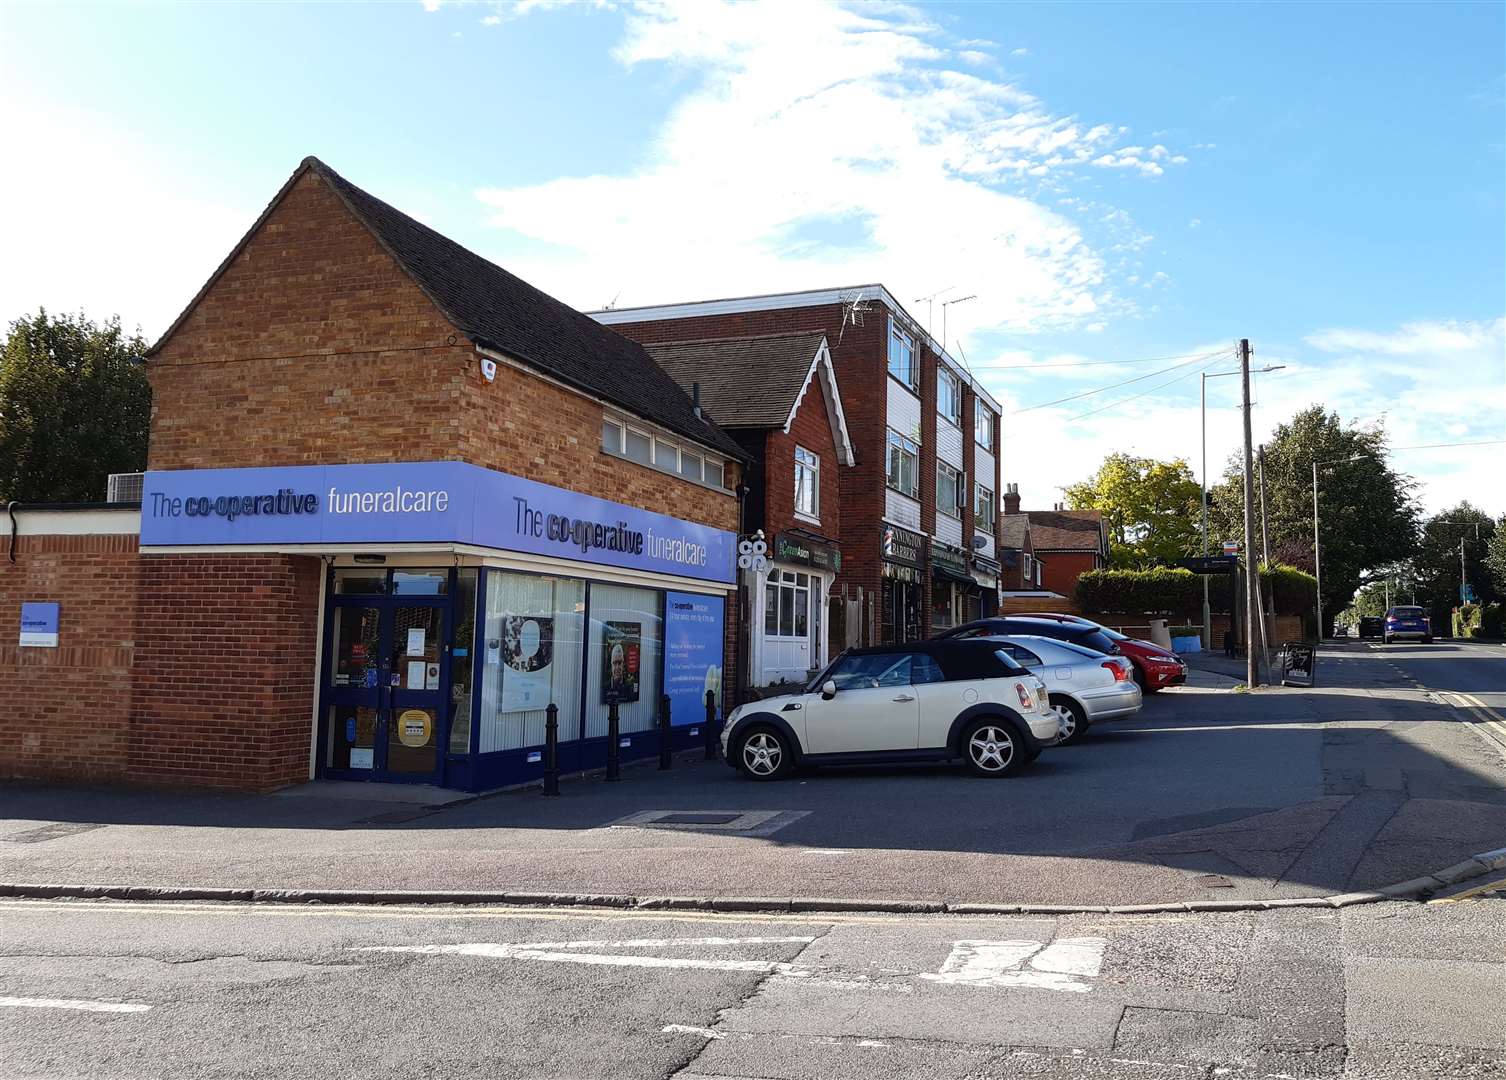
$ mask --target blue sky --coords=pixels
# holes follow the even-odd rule
[[[0,5],[0,135],[24,168],[0,177],[0,236],[31,257],[0,267],[0,318],[44,306],[120,314],[153,336],[164,328],[305,154],[315,153],[354,181],[582,309],[882,281],[924,322],[929,294],[952,299],[947,338],[1011,411],[1170,366],[1118,361],[1209,353],[1249,336],[1261,362],[1287,366],[1257,383],[1257,435],[1305,404],[1321,400],[1356,422],[1386,421],[1396,446],[1506,438],[1506,17],[1500,4],[725,5],[702,0],[681,4]],[[1121,389],[1006,418],[1004,472],[1034,505],[1047,505],[1112,449],[1198,460],[1198,363]],[[1466,497],[1506,512],[1495,447],[1397,452],[1396,464],[1420,477],[1429,509]],[[1210,383],[1210,461],[1221,463],[1238,437],[1233,378]]]

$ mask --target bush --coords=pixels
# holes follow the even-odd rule
[[[1261,568],[1262,589],[1271,597],[1277,614],[1294,615],[1305,615],[1315,611],[1317,588],[1317,581],[1313,575],[1292,566],[1281,564],[1274,564]]]
[[[1086,572],[1079,577],[1075,592],[1076,598],[1085,612],[1129,612],[1187,614],[1201,610],[1202,588],[1200,576],[1184,569],[1163,567],[1146,570],[1102,570]],[[1262,593],[1273,598],[1277,614],[1311,616],[1315,608],[1316,584],[1315,576],[1290,566],[1277,564],[1261,569]],[[1227,612],[1231,610],[1231,588],[1226,574],[1210,577],[1210,602],[1214,611]]]
[[[1474,604],[1466,604],[1454,609],[1452,615],[1453,636],[1457,638],[1471,638],[1476,637],[1481,627],[1482,613],[1480,607]]]
[[[1181,637],[1193,637],[1201,635],[1201,627],[1194,625],[1170,626],[1168,632],[1173,639]]]
[[[1506,637],[1506,605],[1497,602],[1486,605],[1481,612],[1478,634],[1479,637],[1499,638]]]

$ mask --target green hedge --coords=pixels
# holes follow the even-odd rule
[[[1193,613],[1200,610],[1202,601],[1202,577],[1184,569],[1163,567],[1146,570],[1102,570],[1085,572],[1078,579],[1074,595],[1085,612]],[[1315,607],[1316,580],[1313,576],[1293,567],[1278,564],[1261,570],[1262,589],[1265,595],[1273,596],[1276,613],[1286,615],[1309,615]],[[1229,579],[1225,574],[1209,577],[1211,606],[1214,611],[1229,612],[1232,600]]]
[[[1506,608],[1500,603],[1493,603],[1483,606],[1476,604],[1464,605],[1453,610],[1453,636],[1460,638],[1500,638],[1506,635]]]

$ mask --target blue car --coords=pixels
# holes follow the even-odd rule
[[[1383,634],[1383,644],[1389,644],[1394,640],[1415,640],[1425,643],[1432,643],[1431,623],[1423,608],[1419,606],[1393,606],[1386,613]]]

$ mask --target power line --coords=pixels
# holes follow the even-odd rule
[[[1501,445],[1506,443],[1506,439],[1500,440],[1489,440],[1470,442],[1461,442],[1437,444],[1428,444],[1399,447],[1384,447],[1386,453],[1395,451],[1474,446]]]
[[[1010,415],[1016,415],[1034,410],[1072,401],[1138,382],[1182,368],[1201,360],[1205,361],[1204,368],[1213,361],[1229,355],[1232,350],[1225,349],[1212,353],[1204,354],[1160,370],[1152,372],[1113,384],[1016,410]]]
[[[1222,357],[1215,357],[1200,367],[1183,373],[1169,380],[1126,398],[1120,399],[1090,411],[1067,418],[1066,423],[1101,413],[1141,398],[1205,370]]]
[[[1200,358],[1202,354],[1182,354],[1178,355],[1142,358],[1136,359],[1065,363],[1061,364],[1006,364],[1002,365],[983,362],[972,366],[977,369],[985,369],[994,371],[1007,370],[1019,370],[1050,371],[1062,369],[1147,363],[1171,360],[1192,359]]]

